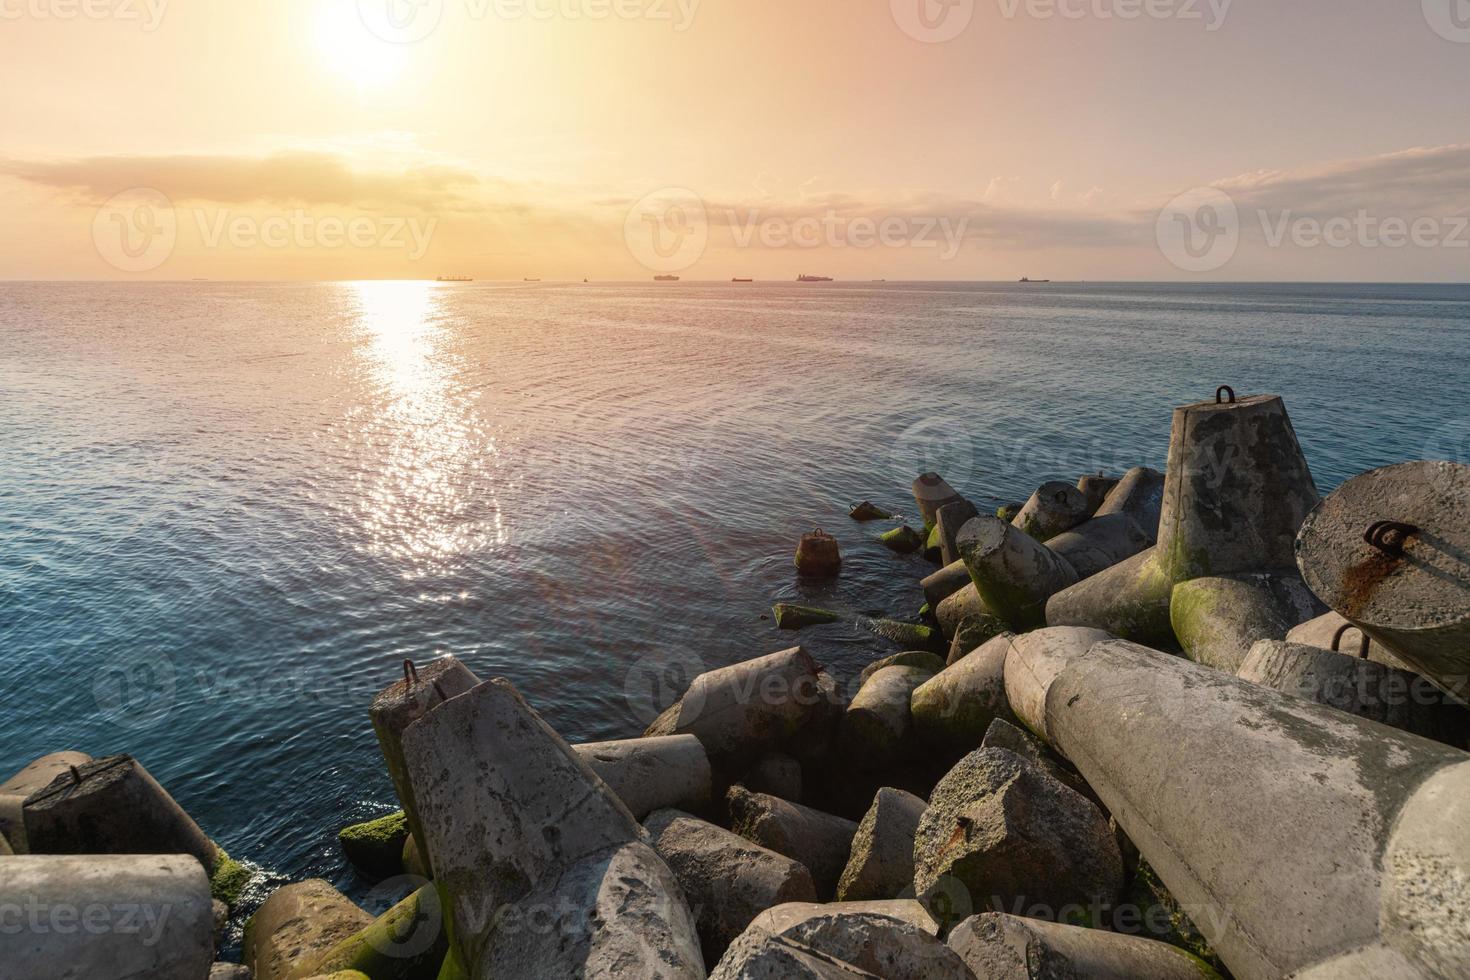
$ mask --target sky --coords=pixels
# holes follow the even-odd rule
[[[0,0],[0,216],[0,279],[319,279],[473,277],[484,279],[788,279],[805,272],[844,279],[1470,281],[1470,0],[526,0]]]

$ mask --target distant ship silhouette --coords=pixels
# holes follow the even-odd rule
[[[834,280],[830,277],[809,275],[807,274],[800,274],[797,280],[799,282],[831,282]]]

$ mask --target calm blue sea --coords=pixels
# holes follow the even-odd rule
[[[372,694],[400,674],[400,660],[456,653],[482,676],[507,676],[569,741],[636,735],[689,672],[790,646],[766,617],[773,600],[803,599],[871,615],[912,616],[921,604],[921,560],[894,557],[872,542],[883,527],[850,523],[846,507],[863,498],[912,514],[908,483],[931,467],[979,502],[1022,499],[1041,481],[1164,461],[1172,406],[1211,397],[1218,385],[1283,395],[1323,491],[1365,468],[1416,457],[1470,459],[1470,288],[1453,286],[848,284],[371,284],[0,284],[0,772],[56,749],[135,754],[224,847],[263,868],[259,889],[284,877],[322,876],[364,896],[334,843],[338,826],[390,810],[392,795],[366,714]],[[842,678],[891,650],[850,623],[805,632],[801,639]],[[790,560],[797,536],[817,525],[838,535],[846,571],[834,587],[798,586]]]

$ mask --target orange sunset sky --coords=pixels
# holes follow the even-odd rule
[[[0,215],[0,279],[309,279],[434,277],[641,279],[668,269],[689,279],[776,278],[814,271],[841,278],[988,279],[1465,280],[1470,277],[1470,19],[1458,0],[571,0],[0,0]],[[1172,253],[1160,219],[1180,193],[1221,192],[1232,210],[1232,248],[1200,263]]]

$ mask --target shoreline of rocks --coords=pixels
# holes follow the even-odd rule
[[[1093,978],[1458,977],[1470,975],[1470,616],[1470,465],[1417,461],[1371,471],[1320,498],[1280,397],[1217,397],[1174,410],[1168,466],[1043,484],[1030,498],[985,514],[937,474],[921,474],[911,488],[924,530],[901,523],[877,538],[894,553],[931,558],[920,621],[869,620],[866,627],[902,649],[869,663],[849,690],[798,645],[702,673],[640,735],[569,746],[504,679],[482,680],[455,657],[411,663],[366,706],[402,811],[340,831],[343,851],[364,876],[396,884],[405,898],[376,918],[318,879],[277,888],[246,925],[242,965],[214,963],[221,908],[239,871],[134,759],[49,755],[0,786],[0,861],[0,905],[26,894],[50,909],[134,906],[150,933],[29,928],[0,936],[0,965],[41,980],[81,964],[88,977],[427,980],[504,977],[811,978]],[[842,573],[838,540],[818,530],[800,540],[796,573],[818,581]],[[783,602],[772,609],[778,630],[817,628],[844,618],[835,611]],[[848,514],[862,526],[895,516],[866,500]]]

